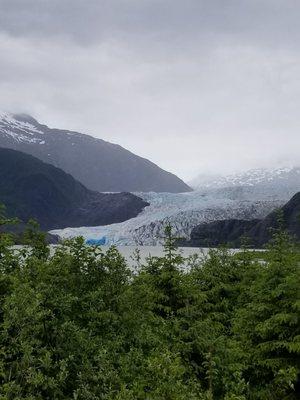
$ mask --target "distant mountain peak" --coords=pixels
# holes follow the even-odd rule
[[[300,166],[283,166],[285,167],[271,168],[257,168],[239,173],[227,175],[200,175],[191,182],[191,186],[197,189],[218,188],[241,186],[252,186],[270,184],[281,184],[281,183],[296,179],[300,176]]]
[[[45,133],[36,126],[36,121],[32,118],[28,116],[22,115],[15,115],[10,113],[4,112],[0,112],[0,138],[7,141],[11,140],[16,143],[22,143],[33,144],[37,143],[40,144],[45,142],[40,136]],[[9,147],[4,144],[3,147]],[[14,146],[11,147],[14,148]]]

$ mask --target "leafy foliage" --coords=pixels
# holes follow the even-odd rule
[[[163,257],[149,257],[143,265],[137,253],[137,270],[131,270],[115,247],[103,252],[100,248],[86,246],[82,238],[67,241],[51,252],[35,223],[31,222],[25,234],[24,241],[29,246],[16,251],[3,235],[0,240],[0,399],[19,400],[63,399],[146,400],[211,400],[298,399],[300,391],[300,340],[299,251],[283,231],[276,232],[267,252],[254,254],[245,248],[239,254],[233,254],[226,249],[211,250],[205,258],[185,260],[175,247],[170,226],[166,230],[165,253]],[[2,224],[6,219],[1,215]]]

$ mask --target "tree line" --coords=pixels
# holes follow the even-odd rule
[[[207,256],[186,260],[178,250],[170,228],[166,227],[165,251],[162,257],[150,257],[142,263],[138,253],[135,258],[136,268],[130,267],[114,246],[104,252],[99,247],[87,246],[82,238],[65,241],[51,255],[43,234],[32,224],[25,233],[25,241],[29,246],[17,250],[12,247],[12,236],[0,233],[0,399],[15,400],[65,399],[146,400],[267,400],[298,399],[300,395],[300,295],[299,248],[284,231],[276,231],[265,253],[249,251],[246,247],[235,255],[225,248],[210,250]],[[1,213],[0,225],[9,222]]]

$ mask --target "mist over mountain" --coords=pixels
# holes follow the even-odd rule
[[[300,166],[295,166],[291,167],[273,168],[261,168],[253,169],[239,173],[227,175],[201,174],[189,183],[195,190],[212,189],[233,188],[242,187],[250,191],[258,193],[263,190],[271,194],[278,195],[280,194],[282,198],[290,197],[300,189]]]
[[[148,203],[130,193],[103,194],[89,190],[70,175],[59,169],[27,154],[13,150],[0,148],[0,202],[6,206],[8,216],[17,217],[26,223],[28,219],[34,218],[38,221],[43,229],[50,229],[67,227],[104,225],[124,221],[138,215]]]
[[[84,184],[88,189],[104,192],[130,192],[143,191],[166,192],[175,193],[191,191],[191,188],[175,175],[160,168],[149,160],[142,158],[119,146],[91,136],[67,130],[53,129],[41,124],[28,115],[14,115],[6,113],[0,113],[0,147],[10,148],[30,154],[46,162],[62,169]]]

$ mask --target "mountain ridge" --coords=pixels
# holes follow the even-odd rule
[[[178,193],[192,191],[190,187],[175,175],[162,169],[152,162],[133,153],[119,145],[111,143],[99,138],[73,131],[50,128],[46,125],[41,124],[34,118],[26,114],[11,114],[1,112],[0,117],[0,147],[9,148],[30,154],[39,159],[62,169],[78,180],[90,189],[102,192],[145,192],[149,191]]]

